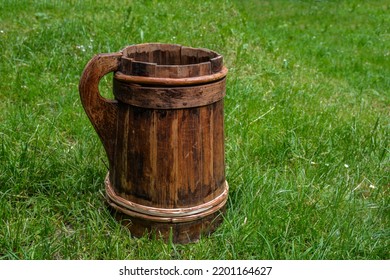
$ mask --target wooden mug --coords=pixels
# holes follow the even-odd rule
[[[98,54],[89,61],[85,68],[80,81],[79,88],[82,104],[105,149],[109,163],[109,171],[105,180],[107,202],[114,210],[116,217],[129,228],[132,235],[139,237],[147,233],[154,233],[166,240],[170,238],[176,243],[186,243],[198,240],[202,234],[208,234],[214,231],[222,220],[221,214],[224,210],[228,196],[228,185],[225,179],[223,99],[225,91],[227,69],[223,65],[223,57],[217,53],[206,49],[192,48],[170,44],[152,43],[128,46],[120,52],[108,54]],[[113,88],[114,100],[106,99],[100,95],[98,87],[100,78],[113,71]]]

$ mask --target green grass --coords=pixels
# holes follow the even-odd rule
[[[20,1],[2,0],[0,7],[0,259],[390,259],[389,141],[390,75],[390,6],[386,0],[368,1],[124,1],[120,5],[115,1]],[[107,161],[101,144],[82,108],[78,93],[78,82],[84,66],[94,54],[118,51],[128,45],[144,42],[162,42],[209,48],[223,54],[229,70],[225,103],[226,169],[230,190],[227,210],[223,223],[213,235],[194,244],[182,245],[166,244],[157,239],[131,239],[129,232],[114,221],[104,203],[104,179]],[[105,77],[100,86],[105,96],[110,96],[110,79]]]

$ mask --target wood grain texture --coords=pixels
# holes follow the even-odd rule
[[[100,54],[93,57],[86,66],[82,74],[79,85],[80,96],[83,107],[93,126],[101,140],[106,151],[109,160],[110,166],[112,165],[114,152],[113,151],[115,145],[116,129],[118,106],[118,102],[115,100],[108,100],[100,95],[98,87],[100,79],[105,75],[118,69],[122,53],[107,54]]]
[[[182,243],[198,239],[201,234],[208,233],[215,229],[219,215],[224,210],[228,194],[228,186],[225,178],[223,98],[226,91],[225,87],[227,70],[223,65],[222,55],[206,49],[198,49],[166,44],[144,44],[127,47],[120,53],[95,56],[86,66],[80,82],[80,95],[85,110],[104,145],[110,164],[109,174],[105,182],[108,204],[117,211],[116,217],[128,216],[132,221],[130,229],[134,235],[139,236],[145,231],[158,230],[166,239],[169,229],[174,229],[175,241]],[[114,70],[113,85],[115,100],[108,100],[101,97],[98,91],[98,84],[101,77]]]
[[[163,87],[141,86],[137,84],[128,83],[114,78],[113,87],[114,94],[117,100],[127,104],[139,107],[153,109],[178,109],[198,107],[208,105],[223,99],[225,95],[226,91],[225,87],[226,83],[225,79],[206,84],[182,87]]]
[[[223,191],[216,189],[225,182],[224,165],[223,122],[223,100],[210,105],[188,109],[164,110],[147,109],[119,104],[118,118],[122,120],[118,123],[112,174],[110,179],[120,195],[134,202],[150,206],[157,206],[165,208],[191,206],[205,201]]]

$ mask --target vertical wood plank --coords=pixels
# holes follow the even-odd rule
[[[224,119],[223,104],[223,100],[213,103],[212,103],[214,115],[214,148],[213,146],[214,156],[213,173],[215,177],[216,181],[216,186],[220,186],[224,183],[225,179],[225,172],[224,163],[225,159],[224,152]]]

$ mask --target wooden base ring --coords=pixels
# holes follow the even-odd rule
[[[167,241],[171,233],[174,242],[179,243],[186,243],[198,240],[202,234],[207,234],[214,231],[221,221],[221,215],[224,211],[228,195],[228,185],[226,181],[224,182],[223,191],[222,193],[210,201],[196,206],[184,208],[160,208],[141,205],[127,200],[117,195],[109,179],[109,174],[107,174],[105,181],[107,203],[115,212],[115,217],[130,229],[132,235],[138,237],[154,232]]]

